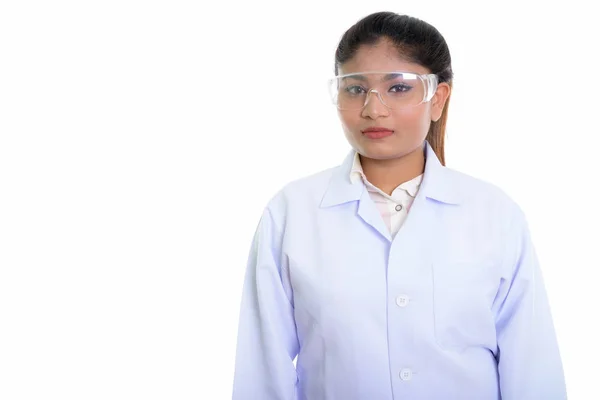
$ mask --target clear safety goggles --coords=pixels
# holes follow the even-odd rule
[[[372,98],[371,94],[376,94],[380,101],[387,107],[394,110],[412,107],[430,101],[437,89],[438,81],[436,74],[418,74],[398,71],[390,72],[374,71],[370,72],[361,72],[336,76],[329,80],[329,92],[333,103],[341,110],[360,110],[367,105],[368,101]]]

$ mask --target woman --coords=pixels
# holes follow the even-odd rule
[[[255,236],[247,267],[240,319],[233,399],[343,399],[478,399],[566,399],[563,371],[547,297],[525,217],[519,207],[497,187],[444,166],[444,133],[452,82],[451,58],[445,40],[435,28],[421,20],[391,13],[375,13],[358,22],[344,34],[337,49],[331,91],[346,137],[353,149],[340,166],[288,184],[266,206]]]

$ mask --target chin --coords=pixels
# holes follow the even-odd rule
[[[394,148],[387,148],[371,146],[364,146],[360,153],[364,156],[368,158],[380,160],[392,159],[402,157],[406,152],[402,151],[402,149]]]
[[[423,143],[417,143],[413,145],[399,144],[394,145],[389,143],[360,143],[359,147],[354,147],[360,150],[359,153],[368,158],[380,160],[395,159],[403,157],[417,150]]]

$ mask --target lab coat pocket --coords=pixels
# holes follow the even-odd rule
[[[494,289],[494,279],[491,266],[485,261],[474,261],[446,262],[442,261],[433,264],[433,293],[434,323],[435,337],[439,346],[445,349],[461,351],[470,347],[487,347],[492,349],[495,343],[495,326],[491,306]]]

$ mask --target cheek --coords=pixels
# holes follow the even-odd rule
[[[350,137],[354,135],[356,131],[360,130],[361,126],[361,120],[360,116],[355,112],[346,112],[338,111],[338,115],[342,125],[344,132],[346,136]]]
[[[358,126],[360,118],[359,117],[356,113],[349,112],[345,111],[338,111],[338,116],[341,122],[344,127],[351,130],[355,127]]]
[[[426,134],[430,124],[430,114],[428,109],[423,106],[419,106],[413,109],[399,111],[396,123],[399,131],[404,131],[408,133],[413,133]]]

